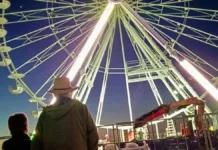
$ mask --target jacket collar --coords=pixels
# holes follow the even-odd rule
[[[20,133],[22,134],[13,134],[12,137],[13,138],[26,139],[30,139],[28,135],[24,133]]]

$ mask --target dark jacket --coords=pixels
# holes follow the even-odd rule
[[[80,102],[76,100],[70,100],[72,99],[64,100],[62,99],[53,106],[49,106],[43,109],[43,111],[39,118],[36,128],[36,133],[32,141],[31,150],[98,150],[98,135],[96,127],[88,111],[87,107]],[[65,102],[60,104],[56,104],[61,102]]]
[[[27,136],[29,135],[23,134],[21,134],[17,135],[11,136],[13,137],[3,143],[2,148],[4,150],[30,150],[31,141],[29,137]]]

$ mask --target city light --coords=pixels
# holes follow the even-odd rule
[[[218,101],[218,91],[204,76],[190,63],[186,60],[182,60],[184,61],[180,61],[180,65],[193,77],[194,77],[195,80],[209,93]]]

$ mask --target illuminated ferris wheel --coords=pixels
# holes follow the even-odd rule
[[[10,12],[10,1],[4,0],[0,4],[0,9],[2,10],[0,34],[2,41],[0,48],[1,57],[0,62],[0,67],[5,67],[9,70],[9,74],[8,78],[14,80],[14,87],[9,89],[12,94],[19,94],[26,92],[30,97],[29,101],[37,104],[37,110],[40,105],[44,107],[52,101],[46,102],[47,91],[51,88],[54,78],[60,76],[66,76],[81,88],[72,95],[76,98],[86,104],[93,87],[94,82],[98,73],[103,74],[103,78],[97,113],[96,120],[96,125],[101,123],[104,100],[109,76],[118,74],[125,76],[128,108],[130,121],[133,121],[131,92],[129,87],[132,83],[147,82],[151,88],[158,106],[165,103],[157,87],[156,80],[162,81],[175,101],[192,97],[197,97],[206,101],[205,98],[208,94],[218,101],[218,91],[215,86],[218,82],[216,77],[218,72],[217,68],[196,54],[190,45],[202,44],[204,47],[209,49],[218,48],[218,35],[211,33],[200,28],[199,24],[213,24],[218,22],[218,10],[211,10],[191,7],[191,0],[125,0],[116,1],[96,0],[89,2],[85,2],[74,0],[37,0],[33,8],[29,10]],[[187,71],[189,75],[205,89],[205,93],[197,93],[178,70],[175,63],[181,65],[182,69]],[[110,67],[113,51],[120,51],[121,59],[123,62],[123,67]],[[181,113],[192,114],[195,109],[191,106],[166,116],[170,118]],[[116,49],[115,39],[119,42],[120,48]],[[134,55],[131,59],[127,57],[127,53]],[[210,114],[210,109],[206,106],[205,111]],[[36,81],[36,77],[41,79]],[[215,124],[215,118],[212,118]],[[42,76],[43,73],[47,74]]]

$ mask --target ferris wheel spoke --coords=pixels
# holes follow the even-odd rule
[[[148,44],[144,43],[142,35],[138,34],[140,33],[129,24],[131,23],[127,21],[128,16],[122,15],[121,19],[124,25],[124,27],[131,42],[131,43],[136,55],[138,56],[136,57],[140,56],[137,54],[139,54],[138,49],[139,51],[139,47],[144,49],[144,48],[148,46],[146,45]],[[142,61],[142,59],[139,59],[139,61]]]
[[[39,41],[47,39],[54,36],[54,35],[53,33],[49,33],[51,34],[39,35],[37,33],[37,37],[35,34],[35,36],[27,37],[27,40],[23,39],[24,40],[25,40],[23,43],[16,47],[13,47],[12,51],[13,50],[19,49],[26,46],[27,46],[36,42],[40,42]],[[60,34],[67,31],[72,29],[76,27],[77,26],[70,26],[70,27],[62,29],[59,29],[57,33],[56,31],[56,34]]]
[[[212,75],[210,73],[205,70],[207,69],[202,68],[202,64],[206,65],[206,66],[211,68],[215,71],[217,72],[217,69],[207,62],[201,58],[199,57],[194,57],[198,55],[193,54],[195,53],[189,53],[189,57],[190,55],[192,59],[191,58],[191,62],[195,63],[194,65],[198,67],[201,70],[210,76]],[[174,47],[175,43],[181,47],[183,48],[184,51],[185,47],[184,46],[182,47],[182,45],[176,40],[160,30],[160,29],[154,26],[153,27],[154,29],[158,31],[160,35],[169,41],[169,43],[174,42],[174,46],[173,44]],[[191,52],[191,51],[186,48],[186,50],[186,51],[190,51]],[[188,60],[190,60],[189,58]]]
[[[86,2],[84,2],[77,0],[73,0],[73,4],[74,3],[84,4]],[[61,0],[59,1],[63,1],[65,0]]]
[[[154,1],[147,3],[149,4],[158,3],[162,1],[163,0],[154,0]],[[139,3],[140,5],[140,2]]]
[[[189,52],[188,54],[187,54],[183,52],[177,51],[177,54],[181,56],[190,62],[197,68],[210,78],[212,78],[213,80],[214,76],[209,72],[205,70],[207,69],[204,69],[203,65],[208,66],[206,67],[210,66],[208,67],[214,68],[213,66],[211,67],[211,65],[204,61],[200,60],[200,59],[197,55],[197,57],[190,56]],[[216,67],[215,69],[217,70]]]
[[[152,88],[153,92],[155,91],[156,100],[158,104],[164,103],[163,102],[160,96],[157,92],[157,88],[156,90],[155,85],[152,81],[152,79],[160,79],[164,76],[159,75],[159,74],[151,79],[149,72],[145,73],[145,70],[148,70],[148,64],[149,66],[149,67],[156,68],[158,67],[158,63],[151,59],[160,60],[155,53],[155,52],[150,49],[148,45],[144,42],[143,38],[138,35],[137,30],[133,28],[129,22],[124,18],[122,18],[123,20],[124,25],[129,37],[132,44],[134,50],[138,59],[139,69],[138,67],[133,69],[133,67],[131,71],[133,73],[131,76],[129,73],[129,82],[132,83],[140,81],[150,80],[149,83]],[[133,74],[140,71],[144,74],[139,78],[135,78]]]
[[[173,6],[177,6],[177,4],[182,4],[187,5],[189,1],[190,2],[194,0],[180,0],[182,1],[178,0],[166,0],[168,1],[164,0],[166,1],[160,0],[153,0],[152,2],[138,1],[140,2],[136,1],[132,3],[134,5],[138,5],[138,7],[144,7],[157,6],[166,5]]]
[[[57,45],[59,41],[57,41],[35,56],[30,59],[25,63],[16,69],[15,71],[18,71],[19,70],[28,64],[33,64],[33,67],[32,68],[28,70],[24,73],[25,75],[29,73],[35,69],[40,65],[52,57],[57,54],[61,51],[66,47],[71,44],[77,40],[81,37],[88,33],[92,28],[84,32],[78,36],[72,39],[65,45],[61,47],[56,50],[53,50],[53,48]],[[65,37],[71,34],[71,33],[72,32],[68,33]],[[74,32],[76,31],[71,31]],[[53,52],[50,52],[51,51]]]
[[[68,20],[70,20],[74,18],[73,16],[72,18],[68,18],[55,23],[51,25],[50,24],[42,28],[37,29],[28,33],[21,35],[17,37],[13,38],[9,40],[8,39],[6,43],[13,42],[15,42],[17,40],[22,40],[23,39],[28,40],[29,36],[36,35],[37,35],[42,32],[46,30],[51,28],[52,26],[57,25]]]
[[[160,16],[176,18],[183,18],[195,20],[208,21],[218,22],[218,11],[216,10],[203,9],[188,7],[183,6],[165,5],[160,4],[150,5],[148,3],[148,5],[136,7],[134,8],[140,13],[150,13],[150,14],[154,13]],[[145,9],[143,9],[148,7],[155,8],[162,8],[167,9],[167,11],[161,12],[160,10],[156,9],[158,11],[145,11]],[[188,13],[189,15],[186,16],[184,15]]]
[[[10,20],[6,23],[9,24],[22,23],[34,21],[42,21],[50,19],[57,19],[69,17],[71,17],[74,15],[71,13],[66,13],[68,9],[70,9],[73,7],[71,6],[65,6],[63,7],[59,7],[49,8],[33,10],[26,11],[14,12],[10,13],[6,13],[5,16],[7,18],[13,18],[10,22]],[[61,13],[61,11],[66,11],[65,13]]]
[[[139,56],[139,52],[140,50],[139,46],[134,39],[134,37],[132,33],[134,32],[130,29],[128,29],[130,28],[126,26],[128,25],[124,25],[124,27],[131,42],[133,49],[134,50],[137,57],[140,63],[141,61],[144,62],[144,61],[143,57],[142,60]],[[125,19],[124,23],[127,23]]]
[[[184,95],[185,93],[183,93],[183,97],[187,97],[186,95]],[[131,33],[133,33],[132,30]],[[194,95],[197,95],[197,94],[194,94]],[[134,38],[136,37],[134,36]],[[139,42],[139,40],[137,40]],[[141,48],[142,50],[143,48]],[[141,80],[142,82],[143,80]],[[151,61],[148,61],[151,62]],[[147,51],[145,50],[145,51]],[[180,79],[178,78],[178,79]],[[208,111],[206,110],[206,111]],[[182,93],[181,93],[182,94]],[[189,96],[188,96],[189,97]]]
[[[69,0],[68,1],[66,0],[59,0],[58,1],[62,2],[67,3],[74,3],[72,4],[78,3],[83,4],[84,2],[76,0],[71,0],[73,1]],[[54,0],[56,1],[57,1],[57,0]]]
[[[88,30],[94,26],[95,24],[92,23],[95,19],[99,17],[99,14],[97,14],[92,17],[85,20],[84,22],[78,23],[75,25],[74,26],[78,28],[75,28],[81,32],[79,33],[83,33],[83,32]],[[69,43],[74,37],[74,32],[70,32],[72,33],[61,39],[64,39],[62,44],[67,43]]]
[[[173,5],[171,4],[175,5],[180,3],[184,3],[193,1],[195,0],[168,0],[170,1],[162,2],[160,3],[162,4]]]
[[[97,3],[101,4],[101,2],[94,2],[86,3],[79,1],[72,1],[74,2],[71,1],[67,2],[69,1],[57,0],[53,1],[49,0],[35,0],[33,1],[40,2],[41,2],[49,4],[49,3],[52,4],[66,5],[70,6],[68,5],[75,6],[79,6],[77,7],[85,6],[96,5]]]
[[[160,17],[152,15],[154,13],[143,13],[145,19],[149,21],[151,21],[155,23],[159,23],[160,19]],[[140,12],[137,13],[142,14]]]
[[[175,27],[175,29],[170,28],[167,26],[150,22],[151,24],[157,27],[159,27],[175,33],[179,35],[181,35],[201,42],[215,47],[218,47],[217,40],[218,42],[218,36],[212,34],[190,26],[188,25],[183,24],[177,21],[175,21],[171,19],[160,16],[160,18],[167,22],[168,23],[172,25],[172,27]],[[156,14],[153,15],[157,16]]]
[[[93,17],[86,20],[86,21],[79,24],[74,25],[75,29],[73,29],[73,31],[64,36],[59,39],[61,40],[57,39],[57,40],[59,44],[59,45],[64,46],[62,45],[66,46],[70,44],[68,43],[72,43],[70,42],[75,39],[75,33],[79,30],[82,36],[84,31],[86,32],[91,29],[93,25],[89,22],[91,22],[96,19],[94,15]],[[46,58],[48,57],[45,52],[41,57]],[[64,50],[69,54],[71,53],[65,48]],[[36,63],[40,62],[40,59],[37,59],[39,60],[35,63],[38,64]],[[88,28],[85,26],[89,25],[89,27]]]
[[[41,41],[42,40],[47,39],[54,36],[54,33],[53,32],[49,34],[44,34],[40,35],[41,32],[33,35],[26,36],[27,39],[21,38],[19,39],[22,40],[26,40],[23,43],[16,47],[12,47],[14,48],[11,50],[15,50],[29,45],[30,44]],[[79,24],[78,24],[66,27],[67,26],[63,27],[58,27],[58,25],[55,29],[56,33],[55,31],[55,34],[58,35],[65,32],[69,30],[71,30],[75,28],[78,29],[79,27],[82,33],[82,29],[83,30],[87,29],[83,27],[81,30],[81,28],[82,24],[84,26],[91,25],[88,23],[85,24],[84,22]],[[64,37],[62,42],[65,42],[66,40],[66,38]],[[72,34],[74,33],[73,31]]]
[[[76,17],[82,16],[87,14],[81,14],[79,15],[62,20],[54,23],[50,25],[48,25],[42,28],[37,29],[28,33],[22,35],[11,39],[5,42],[8,43],[9,43],[17,41],[24,41],[24,43],[22,44],[18,44],[20,45],[16,47],[16,46],[11,50],[13,50],[17,49],[32,43],[36,41],[38,41],[46,38],[52,36],[50,35],[55,33],[54,32],[57,34],[66,30],[61,28],[63,27],[59,27],[65,24],[69,21],[70,21]],[[48,35],[47,30],[51,30],[51,34],[49,34]],[[72,27],[76,27],[78,25],[72,25]],[[92,14],[92,12],[89,13]],[[66,26],[65,27],[66,29]]]
[[[213,80],[216,76],[215,76],[211,73],[208,71],[207,70],[208,68],[212,68],[210,69],[214,70],[214,72],[218,73],[218,69],[214,67],[214,66],[210,64],[206,61],[204,60],[200,57],[195,54],[191,53],[189,49],[188,51],[186,47],[186,51],[187,51],[186,53],[178,51],[177,50],[177,54],[188,60],[189,60],[189,62],[199,69],[201,71],[206,75]]]
[[[66,1],[62,1],[50,0],[33,0],[37,2],[49,3],[54,4],[67,5],[71,5],[72,3]]]
[[[177,49],[177,53],[185,58],[187,58],[190,62],[201,70],[206,74],[213,78],[214,76],[206,70],[206,67],[211,69],[215,72],[217,72],[218,74],[218,69],[212,65],[202,58],[197,55],[193,52],[183,45],[180,43],[178,42],[176,43],[177,45],[182,51],[178,51]],[[205,67],[201,66],[204,65]]]
[[[142,6],[146,6],[144,7],[148,6],[153,5],[151,6],[156,5],[162,5],[160,4],[165,5],[173,5],[171,4],[176,5],[177,4],[186,3],[194,0],[180,0],[182,1],[178,0],[153,0],[150,2],[146,2],[142,0],[140,1],[135,1],[130,4],[132,4],[136,5],[137,3],[139,7]]]
[[[177,53],[182,56],[188,60],[190,60],[191,63],[198,68],[203,72],[212,78],[215,77],[200,65],[200,64],[204,64],[208,69],[208,67],[210,68],[216,72],[218,72],[218,69],[203,59],[199,56],[194,53],[186,47],[177,41],[175,40],[167,34],[165,33],[161,30],[160,29],[153,26],[156,31],[163,37],[168,41],[170,42],[174,42],[173,46],[174,48],[176,44],[180,49],[180,51],[176,50]]]
[[[76,21],[76,23],[85,22],[88,20],[92,19],[93,21],[93,18],[98,19],[96,18],[100,18],[99,17],[102,13],[102,11],[98,11],[100,12],[89,13],[85,14],[82,16],[76,19],[75,23]]]
[[[58,76],[63,76],[70,68],[73,64],[76,59],[77,55],[77,54],[85,42],[88,36],[89,36],[88,34],[84,37],[86,38],[83,38],[75,48],[71,54],[67,56],[67,57],[61,64],[47,80],[47,81],[44,82],[44,83],[39,89],[36,93],[38,93],[49,83],[55,78]],[[69,61],[71,57],[72,59],[72,60],[67,66],[68,59]],[[44,92],[43,96],[41,97],[44,97],[45,96],[47,92]],[[52,85],[51,85],[49,89],[52,88]],[[72,56],[73,54],[73,58]]]

